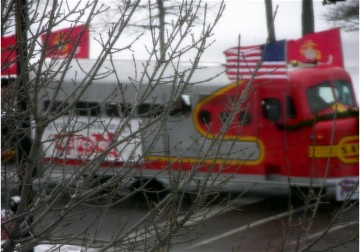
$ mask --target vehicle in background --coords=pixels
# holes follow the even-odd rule
[[[20,196],[12,196],[10,199],[8,207],[9,208],[1,209],[1,251],[3,251],[3,245],[5,245],[5,243],[9,241],[9,233],[13,227],[13,223],[12,220],[14,217],[19,204],[21,199]],[[16,247],[16,249],[19,249],[19,251],[29,252],[33,252],[35,250],[34,249],[20,250],[20,248]]]

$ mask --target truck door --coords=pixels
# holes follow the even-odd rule
[[[257,132],[259,138],[263,141],[265,150],[264,164],[264,168],[266,175],[272,175],[281,174],[285,166],[287,145],[286,140],[286,132],[282,127],[286,119],[284,97],[286,97],[286,93],[282,90],[275,87],[271,87],[267,88],[262,88],[255,93],[258,105],[258,109],[257,113],[258,117]]]

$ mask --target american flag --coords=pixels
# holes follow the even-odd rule
[[[226,71],[227,75],[230,80],[245,79],[250,79],[255,73],[257,66],[261,66],[258,69],[254,78],[260,79],[282,79],[287,78],[287,73],[285,53],[286,40],[272,42],[262,45],[230,48],[224,52],[227,60],[226,65]]]

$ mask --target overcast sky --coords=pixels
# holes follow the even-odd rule
[[[265,44],[267,38],[267,34],[265,8],[264,0],[226,0],[226,9],[214,32],[214,39],[217,41],[203,54],[202,62],[212,62],[225,63],[224,51],[229,48],[237,45],[239,33],[241,36],[241,45],[245,46],[248,45]],[[275,31],[277,40],[286,39],[296,39],[301,37],[301,0],[273,0],[273,11],[278,5],[278,9],[275,20]],[[341,31],[343,51],[345,66],[352,76],[356,91],[358,94],[359,78],[359,32],[351,32]],[[329,6],[322,6],[322,0],[313,0],[315,21],[315,31],[323,31],[335,27],[332,23],[326,22],[324,15],[329,9]],[[146,57],[145,49],[143,44],[139,43],[134,49],[136,58]],[[131,52],[122,52],[115,56],[117,58],[131,58]],[[202,0],[206,2],[220,2],[220,0]]]
[[[265,7],[264,0],[226,0],[226,8],[224,14],[215,30],[215,36],[216,42],[205,54],[202,61],[225,62],[225,58],[222,53],[226,49],[237,45],[238,36],[241,35],[241,45],[249,45],[262,44],[266,42],[267,35]],[[296,39],[301,37],[302,28],[301,27],[301,0],[273,0],[273,12],[278,6],[275,22],[275,31],[277,40],[286,39]],[[359,101],[359,32],[347,32],[342,29],[341,34],[345,67],[351,74],[358,99]],[[315,31],[321,31],[336,27],[334,24],[326,21],[324,15],[329,9],[330,5],[322,6],[322,0],[313,0],[315,23]],[[218,0],[206,0],[209,2],[215,2]]]
[[[237,45],[238,41],[238,36],[241,35],[241,44],[245,46],[247,45],[264,44],[267,38],[267,34],[265,8],[264,0],[225,0],[226,8],[223,15],[215,28],[213,37],[216,41],[205,53],[202,59],[203,61],[224,62],[225,60],[223,53],[226,49]],[[301,37],[301,6],[302,0],[273,0],[273,12],[278,6],[275,22],[275,31],[277,40],[288,39],[296,39]],[[359,66],[359,32],[348,32],[342,31],[341,33],[344,52],[345,65],[350,67]],[[323,6],[321,0],[313,0],[315,21],[315,31],[321,31],[336,27],[332,23],[326,22],[324,15],[329,9],[329,5]],[[144,45],[140,43],[137,45],[135,54],[140,57],[143,52],[146,58]],[[121,53],[117,57],[131,58],[131,54]],[[204,2],[220,2],[220,0],[201,0]]]
[[[226,49],[236,46],[238,42],[238,36],[241,35],[241,45],[246,46],[266,43],[267,35],[265,8],[264,0],[225,0],[226,6],[224,13],[214,31],[214,35],[215,43],[206,51],[202,58],[203,62],[225,63],[225,57],[223,53]],[[275,31],[277,40],[286,39],[296,39],[301,37],[301,6],[302,0],[273,0],[273,11],[278,6],[275,22]],[[345,67],[351,74],[358,98],[359,88],[359,32],[347,32],[342,30],[341,33]],[[315,21],[315,31],[321,31],[336,27],[332,23],[326,22],[324,15],[331,7],[322,5],[322,0],[313,0]],[[144,44],[149,43],[147,39],[141,39],[133,49],[133,52],[127,51],[123,51],[114,55],[114,58],[125,59],[131,59],[133,53],[137,59],[146,59],[147,55]],[[96,58],[102,48],[92,39],[90,42],[90,58]],[[132,37],[130,33],[120,38],[120,44],[127,45],[126,39]],[[92,24],[92,29],[91,37],[97,36],[99,31],[95,28],[97,24]],[[201,0],[204,2],[220,2],[220,0]],[[63,24],[63,28],[70,24]],[[106,2],[109,0],[101,0]]]
[[[216,42],[206,50],[202,58],[202,62],[225,63],[225,57],[223,53],[226,49],[236,46],[238,42],[238,36],[241,35],[241,45],[246,46],[266,43],[267,35],[265,8],[265,0],[225,0],[226,7],[222,17],[215,28],[213,38]],[[302,0],[273,0],[273,11],[278,7],[275,19],[275,31],[277,40],[288,39],[297,39],[301,37],[301,24]],[[341,33],[345,67],[351,74],[358,98],[359,88],[359,32],[347,32],[342,30]],[[325,30],[336,27],[333,23],[326,22],[324,15],[329,9],[330,5],[322,6],[322,0],[313,0],[316,32]],[[132,53],[138,59],[147,59],[148,54],[146,52],[145,45],[151,41],[145,36],[138,41],[137,45],[132,47],[133,51],[122,51],[113,55],[114,58],[125,59],[132,59]],[[90,42],[90,58],[97,58],[101,48],[93,38]],[[136,38],[134,34],[126,34],[121,37],[117,46],[122,47],[128,45],[129,39]],[[92,30],[91,37],[98,36],[98,32],[102,30],[100,22],[93,22],[91,29]],[[201,0],[212,4],[221,0]],[[70,25],[65,23],[59,29]],[[104,2],[109,2],[109,0],[101,0]],[[110,19],[107,15],[105,19]]]
[[[226,0],[226,8],[224,14],[215,30],[216,43],[205,55],[207,59],[216,61],[221,53],[226,49],[237,44],[238,35],[241,34],[241,44],[245,45],[262,44],[266,42],[267,34],[265,8],[264,0]],[[275,20],[275,31],[277,40],[286,39],[296,39],[301,37],[301,0],[273,0],[273,11],[278,5],[278,9]],[[346,32],[342,31],[342,38],[346,63],[352,66],[358,66],[359,36],[358,32]],[[329,9],[329,5],[323,6],[321,0],[314,0],[315,31],[320,31],[335,27],[332,23],[326,22],[324,15]],[[217,2],[214,0],[207,0],[210,2]]]

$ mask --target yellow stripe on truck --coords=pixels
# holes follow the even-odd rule
[[[337,145],[329,146],[309,146],[309,157],[316,158],[324,158],[335,157],[339,158],[342,162],[350,164],[359,162],[359,136],[348,136],[341,139]]]

